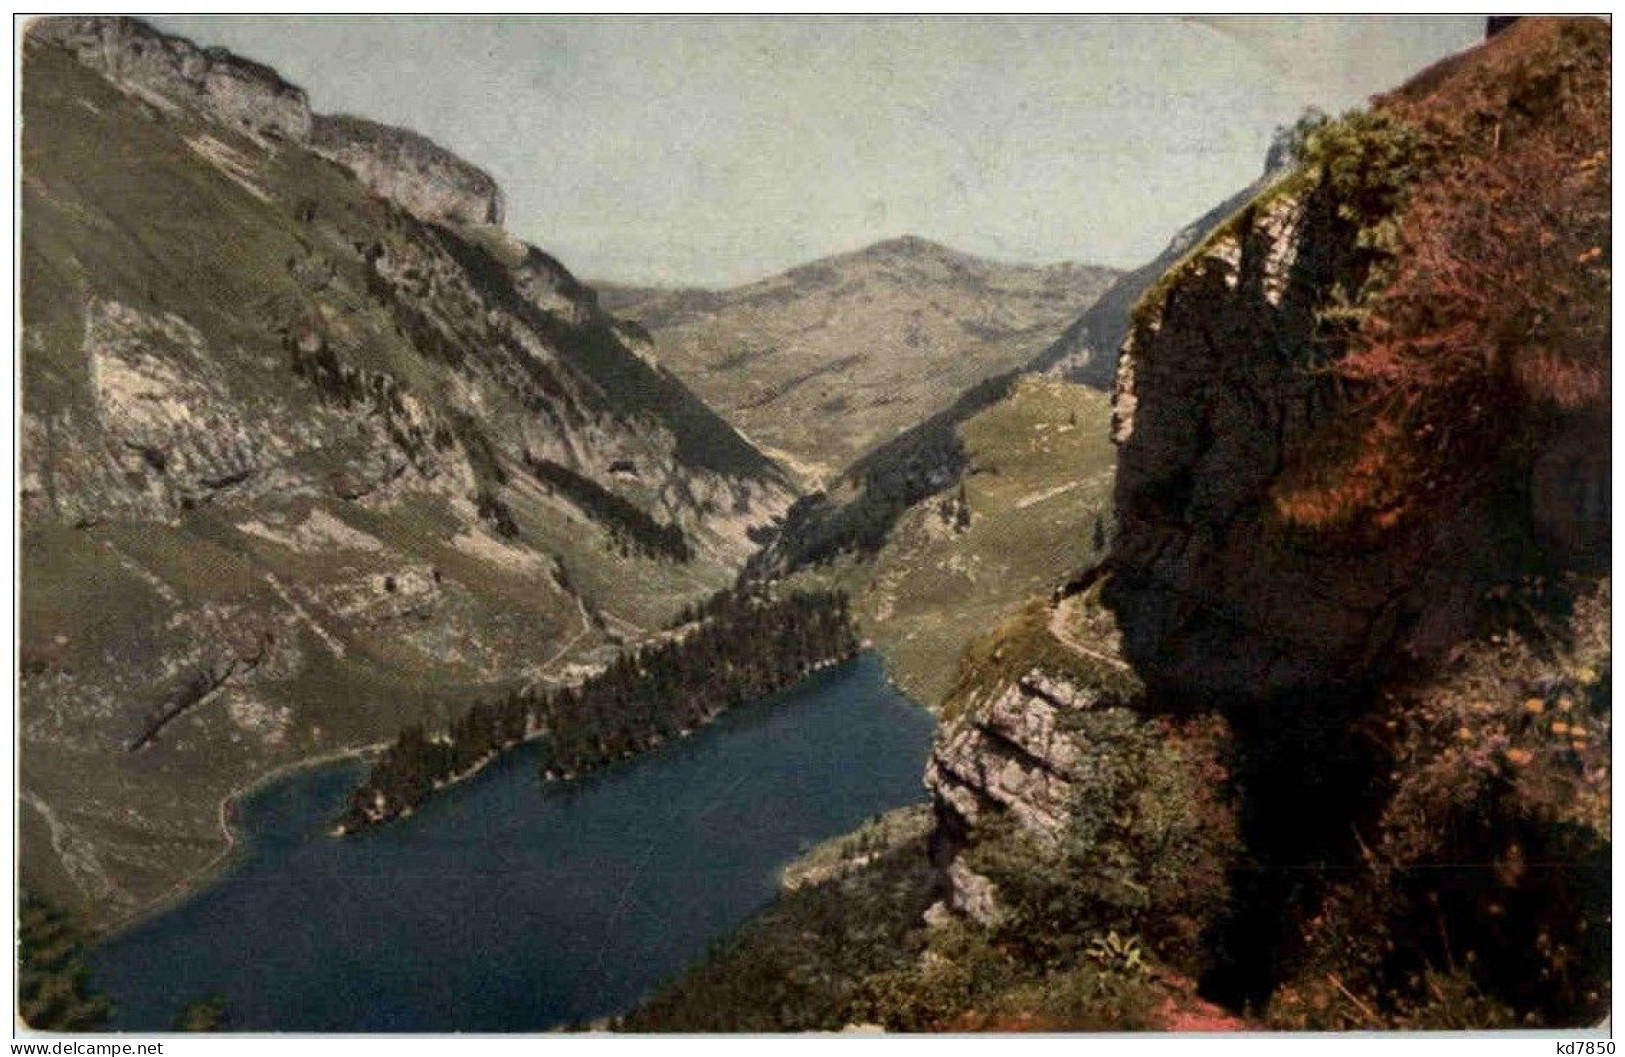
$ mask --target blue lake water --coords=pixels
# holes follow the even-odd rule
[[[417,816],[341,840],[325,836],[364,765],[349,763],[300,772],[257,791],[239,804],[240,854],[224,875],[184,903],[112,938],[89,953],[93,982],[116,1002],[115,1030],[167,1030],[184,1002],[213,993],[224,995],[234,1029],[252,1031],[533,1031],[626,1011],[659,982],[676,974],[773,898],[780,868],[812,844],[854,828],[875,814],[924,799],[921,778],[933,726],[932,717],[886,684],[878,658],[866,654],[781,694],[733,710],[701,732],[572,784],[540,782],[541,747],[528,745],[500,759],[475,778],[432,799]]]

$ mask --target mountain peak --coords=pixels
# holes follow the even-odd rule
[[[876,242],[855,252],[853,256],[876,257],[949,258],[958,260],[967,259],[970,255],[915,234],[905,234]]]

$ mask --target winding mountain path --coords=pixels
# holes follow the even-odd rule
[[[1132,672],[1132,667],[1116,655],[1106,653],[1082,643],[1072,636],[1066,626],[1066,617],[1070,600],[1064,600],[1053,607],[1049,623],[1049,631],[1058,642],[1070,650],[1091,660],[1108,665],[1125,672]]]

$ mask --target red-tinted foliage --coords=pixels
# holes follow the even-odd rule
[[[1605,392],[1608,366],[1609,180],[1606,150],[1575,159],[1554,135],[1540,135],[1508,153],[1470,158],[1419,190],[1403,222],[1396,275],[1362,329],[1357,345],[1338,367],[1343,378],[1369,386],[1375,398],[1409,411],[1434,410],[1420,426],[1455,428],[1495,412],[1515,411],[1528,404],[1552,404],[1569,411],[1597,399]]]
[[[1604,112],[1582,121],[1525,135],[1513,146],[1458,158],[1421,182],[1400,222],[1392,278],[1334,371],[1347,385],[1355,411],[1338,436],[1325,438],[1339,456],[1299,470],[1276,491],[1280,511],[1296,523],[1319,527],[1359,521],[1386,528],[1434,498],[1442,499],[1492,458],[1497,447],[1541,412],[1571,412],[1607,399],[1609,378],[1610,168]]]

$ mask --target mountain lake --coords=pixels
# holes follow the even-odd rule
[[[681,972],[773,898],[782,866],[820,841],[848,832],[879,813],[924,800],[923,774],[934,718],[887,683],[879,657],[870,653],[813,675],[788,691],[732,709],[704,730],[574,782],[545,784],[538,775],[545,748],[538,742],[509,752],[473,778],[434,797],[415,816],[342,839],[327,835],[366,765],[355,760],[298,771],[257,789],[237,803],[238,852],[222,875],[177,905],[112,936],[88,952],[92,981],[116,1003],[113,1030],[167,1031],[184,1004],[213,994],[224,998],[232,1030],[255,1032],[534,1032],[625,1012],[663,981]]]

